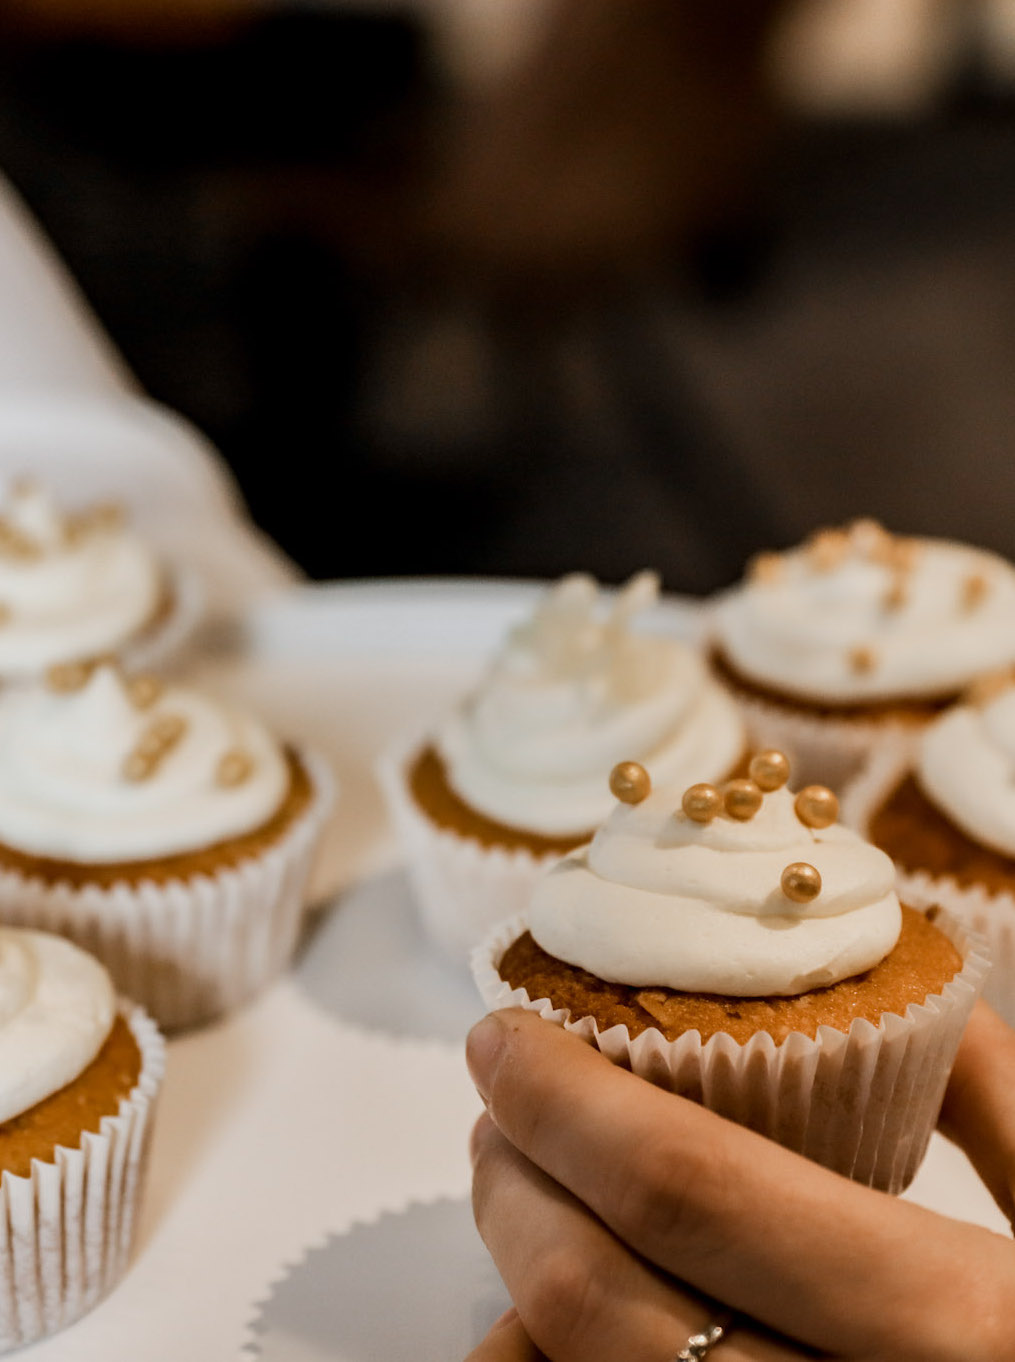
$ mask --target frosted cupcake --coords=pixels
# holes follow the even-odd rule
[[[992,553],[948,541],[892,536],[871,520],[855,522],[848,530],[821,530],[800,548],[756,558],[747,581],[720,601],[713,618],[713,660],[716,670],[744,706],[755,742],[783,748],[793,759],[802,779],[821,779],[836,786],[854,772],[861,757],[886,732],[913,736],[981,674],[1015,660],[1015,568]]]
[[[894,869],[888,857],[836,821],[836,796],[825,787],[807,787],[795,797],[784,787],[788,766],[781,754],[769,751],[752,762],[752,779],[735,781],[721,791],[707,783],[617,804],[589,846],[569,855],[538,882],[527,915],[499,928],[474,955],[474,972],[488,1007],[527,1006],[598,1045],[610,1059],[863,1183],[898,1192],[912,1180],[934,1126],[954,1054],[987,966],[976,943],[955,921],[902,907],[894,889]]]
[[[643,572],[606,604],[590,576],[567,576],[549,592],[531,618],[512,631],[477,690],[426,740],[388,758],[380,772],[426,926],[440,945],[462,961],[491,924],[523,907],[542,868],[589,839],[612,803],[606,779],[619,760],[632,755],[658,781],[680,782],[701,771],[711,779],[725,779],[744,757],[746,741],[739,713],[722,688],[710,679],[700,654],[678,639],[636,631],[634,618],[657,601],[658,578]]]
[[[119,1280],[128,1266],[149,1142],[152,1115],[164,1068],[164,1045],[156,1029],[139,1007],[117,1003],[109,976],[99,963],[69,942],[44,933],[0,928],[0,1197],[0,1351],[7,1351],[61,1330],[94,1306]]]
[[[885,748],[874,755],[843,797],[846,817],[897,863],[901,892],[931,894],[989,939],[994,963],[984,993],[1010,1023],[1015,1023],[1015,674],[1008,672],[987,678],[973,687],[964,701],[948,710],[926,729],[914,751]]]
[[[0,692],[0,920],[57,931],[92,949],[107,965],[118,988],[141,1003],[165,1026],[186,1026],[226,1011],[247,999],[286,965],[296,940],[313,853],[329,800],[330,778],[319,760],[285,750],[257,720],[190,689],[143,676],[127,681],[115,666],[75,664],[52,672],[49,685]]]
[[[68,661],[115,655],[135,666],[160,664],[182,647],[197,622],[200,606],[196,581],[185,573],[168,571],[146,544],[126,526],[121,509],[110,504],[72,513],[61,512],[48,494],[33,482],[8,483],[0,496],[0,682],[39,679],[50,666]]]

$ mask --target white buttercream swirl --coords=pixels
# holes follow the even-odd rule
[[[916,762],[916,779],[931,801],[972,839],[1007,856],[1015,856],[1015,688],[1009,688],[984,705],[962,704],[951,708],[924,731]]]
[[[58,936],[24,929],[0,928],[0,1123],[22,1113],[72,1082],[93,1061],[110,1033],[116,1010],[115,995],[107,972],[92,956]]]
[[[717,780],[730,772],[746,745],[741,719],[726,694],[710,679],[698,653],[676,639],[637,633],[631,627],[633,616],[656,601],[659,581],[646,572],[633,579],[604,614],[594,580],[581,574],[566,578],[551,591],[533,617],[513,632],[476,694],[444,723],[435,740],[453,788],[469,805],[501,823],[551,836],[585,833],[602,821],[612,804],[607,781],[614,764],[628,759],[644,764],[655,782],[688,784],[695,772]]]
[[[725,656],[747,678],[805,701],[848,704],[897,699],[945,697],[962,689],[975,675],[1015,660],[1015,568],[992,553],[944,540],[898,540],[864,526],[841,538],[841,556],[833,548],[826,557],[814,543],[769,558],[765,568],[728,595],[715,612],[715,634]]]
[[[793,995],[849,977],[873,966],[893,948],[901,928],[901,909],[894,891],[894,868],[888,856],[838,824],[817,831],[803,825],[794,812],[793,797],[784,789],[766,795],[761,808],[752,820],[740,823],[723,814],[707,825],[692,822],[680,809],[680,793],[658,791],[637,806],[618,804],[588,847],[575,851],[547,873],[537,885],[530,908],[529,927],[536,941],[551,954],[607,980],[631,985],[738,996]],[[785,866],[800,861],[814,865],[822,877],[819,896],[806,906],[790,901],[780,887]]]
[[[37,675],[55,662],[109,653],[149,622],[157,611],[163,588],[159,566],[147,546],[112,517],[60,515],[48,494],[35,486],[7,485],[0,500],[0,675],[13,679]]]
[[[0,692],[0,841],[25,853],[74,862],[103,863],[150,859],[209,846],[262,826],[282,805],[289,783],[288,765],[279,745],[258,720],[188,688],[167,685],[157,701],[142,709],[135,705],[115,668],[101,665],[82,689],[66,695],[41,687]],[[182,720],[183,734],[145,779],[127,779],[124,765],[156,722]],[[223,785],[217,778],[218,763],[230,752],[241,752],[249,761],[249,774],[237,783]]]

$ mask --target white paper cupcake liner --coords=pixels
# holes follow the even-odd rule
[[[146,1164],[155,1102],[164,1073],[165,1045],[156,1027],[140,1007],[123,1001],[120,1008],[141,1051],[142,1064],[137,1084],[128,1097],[121,1100],[118,1114],[102,1118],[99,1133],[84,1132],[78,1149],[57,1146],[52,1162],[33,1161],[30,1176],[17,1176],[5,1171],[0,1179],[0,1351],[7,1351],[62,1330],[95,1306],[121,1279],[129,1262]]]
[[[464,967],[471,951],[497,923],[526,909],[537,879],[561,856],[556,853],[537,855],[523,848],[512,850],[486,846],[437,826],[417,804],[409,788],[408,772],[425,739],[403,744],[385,754],[378,763],[377,776],[406,860],[406,866],[424,930],[447,956]]]
[[[506,949],[525,929],[524,915],[499,926],[472,955],[473,973],[485,1004],[492,1010],[520,1005],[596,1044],[608,1059],[664,1088],[684,1096],[858,1182],[895,1193],[904,1189],[915,1175],[935,1125],[955,1052],[989,966],[985,943],[954,918],[942,913],[935,921],[964,957],[963,970],[938,994],[908,1006],[904,1015],[886,1014],[878,1026],[858,1018],[846,1033],[822,1026],[815,1039],[796,1033],[777,1046],[769,1034],[761,1032],[742,1045],[722,1033],[703,1043],[697,1030],[670,1041],[653,1027],[632,1038],[627,1027],[618,1025],[601,1032],[591,1016],[572,1020],[568,1009],[555,1009],[547,998],[532,1000],[524,989],[511,989],[496,970]]]
[[[181,660],[194,637],[204,615],[205,599],[204,586],[197,574],[187,568],[175,566],[167,575],[171,599],[171,604],[164,618],[132,640],[128,640],[119,651],[124,667],[131,672],[164,669]]]
[[[857,773],[869,753],[885,742],[894,745],[915,744],[924,726],[918,722],[908,723],[898,720],[835,719],[803,710],[793,710],[743,690],[724,676],[718,677],[739,704],[754,748],[770,747],[784,752],[791,762],[791,786],[799,787],[816,781],[838,791]]]
[[[951,876],[936,876],[928,872],[897,867],[897,888],[900,898],[915,907],[924,908],[934,904],[940,905],[985,939],[992,959],[991,971],[983,987],[983,997],[1011,1026],[1015,1027],[1015,884],[1010,892],[973,885],[961,885]],[[871,817],[905,775],[911,763],[906,748],[889,748],[872,755],[846,789],[842,801],[842,819],[866,837]]]
[[[297,940],[304,910],[304,896],[319,836],[332,803],[335,783],[325,762],[313,754],[299,754],[314,788],[309,806],[275,843],[233,867],[184,879],[112,886],[55,884],[0,869],[0,921],[8,925],[31,927],[64,935],[103,961],[119,991],[141,1003],[166,1030],[192,1026],[233,1009],[254,995],[287,966]]]

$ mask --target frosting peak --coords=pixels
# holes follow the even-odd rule
[[[75,514],[62,514],[49,494],[35,484],[21,480],[7,483],[0,492],[0,675],[26,678],[63,659],[97,655],[110,651],[151,620],[157,611],[162,587],[158,565],[146,546],[123,526],[119,509],[105,505]]]
[[[115,997],[109,976],[97,960],[69,942],[48,933],[0,927],[0,1122],[22,1113],[73,1081],[96,1056],[111,1028],[115,1012]]]
[[[563,579],[548,594],[531,618],[513,630],[477,691],[443,726],[435,738],[453,788],[473,807],[502,823],[551,835],[586,833],[606,815],[611,803],[606,777],[618,762],[629,757],[645,764],[654,780],[678,781],[698,769],[718,779],[734,765],[744,746],[742,724],[731,701],[709,678],[699,654],[677,639],[637,632],[634,618],[658,599],[658,576],[647,571],[636,576],[605,607],[593,578],[578,574]]]
[[[260,723],[186,687],[163,685],[148,677],[126,681],[113,665],[58,668],[51,686],[0,692],[0,841],[29,854],[84,863],[102,863],[149,859],[203,847],[250,831],[267,821],[283,802],[289,779],[284,754]]]
[[[929,725],[922,738],[916,762],[916,778],[930,799],[973,839],[1007,856],[1015,856],[1015,678],[1009,675],[1008,679],[996,678],[996,684],[977,688],[985,698],[954,706]]]
[[[750,679],[803,699],[848,704],[897,698],[936,697],[959,691],[977,673],[1015,660],[1015,568],[994,554],[950,541],[893,536],[872,521],[859,521],[847,530],[823,530],[798,548],[757,559],[748,580],[728,596],[716,613],[717,639],[732,665]]]
[[[792,794],[784,787],[765,794],[755,816],[743,820],[723,811],[705,823],[686,815],[674,790],[656,791],[636,805],[618,803],[589,846],[572,853],[539,882],[532,901],[528,926],[546,951],[609,980],[639,986],[743,996],[792,995],[860,973],[884,958],[897,939],[902,915],[894,890],[894,868],[888,856],[838,824],[817,828],[803,822]],[[785,873],[802,868],[811,888],[798,897]]]

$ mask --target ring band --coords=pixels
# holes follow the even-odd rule
[[[726,1336],[733,1322],[734,1311],[724,1311],[711,1320],[701,1331],[691,1335],[684,1346],[674,1358],[672,1362],[702,1362]]]

